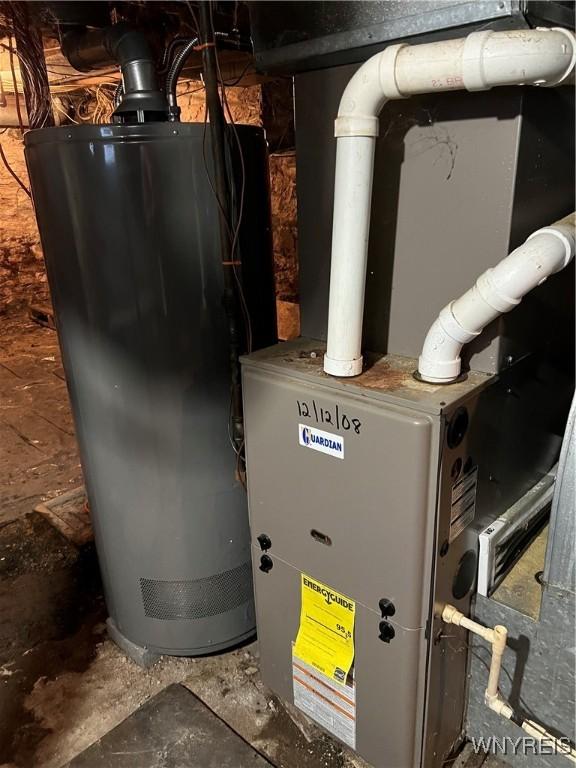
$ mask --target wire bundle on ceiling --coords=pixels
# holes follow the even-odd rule
[[[21,127],[23,123],[20,95],[16,81],[14,65],[14,57],[18,59],[23,82],[30,128],[38,128],[54,124],[51,99],[44,55],[42,36],[30,23],[26,3],[4,1],[0,5],[0,26],[5,30],[8,40],[8,45],[3,45],[9,52],[13,75],[17,110]]]
[[[20,94],[16,74],[15,60],[18,59],[19,66],[26,97],[27,119],[28,126],[32,128],[41,127],[54,124],[51,99],[45,62],[42,38],[30,25],[28,17],[28,10],[25,3],[2,1],[0,5],[0,31],[8,40],[7,44],[1,43],[2,47],[8,51],[20,132],[24,132],[24,120]],[[31,197],[30,191],[10,165],[0,144],[0,159],[9,173],[26,194]],[[14,43],[14,39],[18,41],[18,49]]]

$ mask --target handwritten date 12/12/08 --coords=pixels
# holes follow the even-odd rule
[[[314,399],[310,402],[297,400],[298,413],[300,417],[314,419],[317,424],[329,425],[345,431],[353,430],[356,434],[360,434],[362,424],[360,420],[356,418],[350,418],[342,409],[338,404],[334,409],[321,408]]]

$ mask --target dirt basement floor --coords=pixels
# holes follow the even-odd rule
[[[97,741],[156,694],[174,682],[182,683],[273,765],[293,768],[341,768],[362,764],[311,725],[296,724],[279,701],[260,683],[257,642],[224,654],[194,659],[163,658],[147,671],[136,665],[106,637],[106,615],[94,547],[90,536],[80,536],[77,543],[61,533],[46,516],[35,511],[35,507],[80,486],[82,480],[55,331],[34,323],[23,311],[2,317],[0,326],[0,767],[59,768]]]

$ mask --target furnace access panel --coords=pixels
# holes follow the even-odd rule
[[[461,732],[465,684],[465,659],[456,636],[451,645],[429,642],[442,627],[432,620],[432,596],[467,609],[476,568],[462,575],[464,555],[474,547],[478,467],[467,460],[465,435],[476,397],[490,377],[472,373],[467,381],[449,388],[422,384],[414,379],[415,360],[386,356],[354,380],[336,380],[322,372],[323,349],[317,343],[300,340],[258,352],[243,361],[250,518],[261,668],[264,682],[373,765],[382,768],[439,764]],[[452,449],[446,444],[445,426],[455,413],[462,437]],[[460,598],[452,593],[460,572]]]

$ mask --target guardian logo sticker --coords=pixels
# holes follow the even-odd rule
[[[344,440],[342,436],[326,432],[303,424],[298,424],[299,444],[304,447],[308,448],[342,459],[344,458]]]

